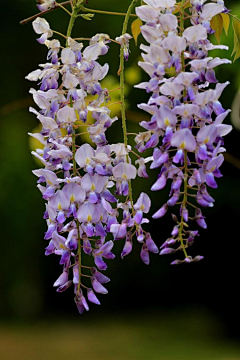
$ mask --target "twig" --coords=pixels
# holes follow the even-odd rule
[[[82,6],[81,9],[81,10],[85,12],[96,13],[107,15],[113,15],[122,16],[126,16],[126,13],[113,12],[109,11],[98,10],[86,8]],[[137,15],[133,14],[128,15],[132,17],[137,17]]]
[[[23,25],[29,22],[30,21],[31,21],[40,16],[42,16],[48,13],[53,11],[54,10],[63,7],[61,6],[65,6],[71,4],[71,2],[69,1],[64,1],[66,2],[62,2],[59,6],[57,3],[55,7],[45,11],[39,12],[39,13],[32,16],[21,21],[20,20],[20,25]]]

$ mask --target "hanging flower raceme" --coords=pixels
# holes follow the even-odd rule
[[[176,0],[145,0],[146,5],[136,8],[136,14],[146,23],[141,28],[142,35],[149,45],[141,45],[143,61],[138,63],[150,77],[149,81],[136,86],[152,94],[147,104],[140,104],[139,107],[152,115],[150,122],[144,121],[140,125],[147,130],[135,137],[136,147],[141,153],[150,148],[154,148],[150,169],[159,168],[160,172],[157,180],[152,186],[151,191],[158,191],[164,188],[171,179],[170,198],[153,216],[154,220],[163,217],[172,206],[179,205],[179,213],[172,216],[175,223],[170,238],[165,241],[161,247],[160,255],[174,253],[178,250],[182,250],[184,254],[184,260],[174,260],[172,264],[202,260],[201,256],[192,257],[187,254],[187,249],[198,235],[198,230],[190,230],[188,221],[195,221],[197,225],[205,229],[207,225],[200,207],[210,207],[214,206],[214,200],[209,193],[209,189],[217,187],[216,179],[222,176],[219,169],[223,161],[224,143],[223,137],[231,131],[231,126],[222,124],[229,112],[223,108],[219,99],[228,82],[219,85],[214,70],[217,65],[231,63],[226,59],[213,58],[208,55],[209,51],[217,48],[222,49],[227,48],[220,45],[214,46],[208,39],[208,35],[214,32],[211,28],[210,21],[215,15],[229,11],[225,7],[223,1],[213,2],[190,0],[190,6],[188,10],[183,9],[177,14]],[[191,25],[184,29],[184,17],[190,17]],[[175,72],[174,76],[168,78],[167,73],[171,67]]]
[[[89,310],[87,300],[99,305],[100,303],[95,293],[106,294],[107,290],[103,285],[110,280],[100,272],[107,269],[106,261],[115,257],[112,251],[114,242],[106,238],[109,233],[115,240],[126,239],[122,254],[122,257],[130,253],[132,248],[132,236],[136,231],[138,241],[142,244],[141,257],[145,264],[149,263],[149,251],[154,253],[158,251],[150,235],[142,230],[142,224],[149,221],[142,216],[150,209],[150,199],[146,194],[142,193],[135,205],[128,200],[129,188],[129,180],[135,178],[137,173],[135,166],[130,163],[128,153],[130,149],[123,144],[108,145],[105,132],[118,117],[111,118],[107,104],[110,99],[108,90],[102,88],[101,82],[108,73],[108,64],[101,66],[97,59],[108,52],[109,35],[99,33],[90,40],[90,45],[84,48],[82,44],[69,37],[67,41],[67,47],[62,48],[58,40],[49,40],[53,33],[46,19],[37,18],[32,24],[36,33],[41,35],[39,42],[48,47],[47,64],[39,64],[40,68],[30,73],[26,78],[31,81],[39,81],[40,90],[30,89],[34,101],[40,110],[30,108],[42,125],[40,133],[29,134],[41,143],[41,147],[32,153],[41,162],[43,167],[32,172],[38,177],[38,187],[46,203],[46,210],[44,214],[47,224],[47,230],[44,237],[49,242],[45,254],[55,254],[60,256],[60,263],[63,267],[63,272],[54,284],[58,292],[63,292],[73,284],[76,304],[80,313]],[[87,131],[96,148],[88,144],[78,145],[77,138],[81,133],[81,126],[87,127]],[[93,258],[94,267],[83,265],[84,254]],[[124,202],[119,202],[117,195],[124,196]],[[87,122],[90,115],[95,122]],[[88,95],[94,96],[94,100],[89,101]],[[85,285],[85,280],[89,282],[88,286]]]

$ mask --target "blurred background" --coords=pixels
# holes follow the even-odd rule
[[[44,257],[45,243],[43,237],[46,227],[43,217],[44,203],[36,186],[36,179],[31,171],[39,166],[30,153],[32,145],[27,134],[34,131],[38,124],[33,114],[28,113],[28,107],[33,104],[28,92],[30,87],[36,85],[25,80],[25,76],[46,61],[47,49],[36,42],[37,35],[33,31],[30,23],[20,27],[19,21],[37,13],[34,0],[12,0],[1,3],[1,32],[0,141],[0,180],[1,256],[0,267],[1,285],[0,308],[0,360],[70,359],[86,356],[88,360],[160,359],[165,360],[199,359],[210,360],[240,360],[240,327],[239,288],[240,160],[240,110],[240,59],[233,64],[217,68],[217,76],[221,82],[231,81],[231,85],[226,89],[221,99],[225,108],[231,108],[234,101],[234,130],[226,138],[227,158],[222,168],[223,178],[219,179],[219,188],[211,192],[216,200],[216,207],[203,211],[207,217],[208,230],[202,231],[190,251],[192,255],[204,255],[205,259],[199,263],[177,267],[170,266],[171,256],[160,257],[156,255],[151,255],[151,264],[148,268],[139,258],[140,246],[135,244],[133,253],[123,260],[118,257],[109,263],[107,274],[112,280],[108,285],[109,295],[100,297],[101,307],[91,306],[90,313],[80,316],[75,306],[71,289],[59,295],[52,286],[61,271],[58,257]],[[146,77],[137,66],[140,54],[132,41],[130,58],[126,70],[126,90],[128,101],[127,115],[129,132],[139,132],[139,122],[147,118],[145,112],[138,112],[136,104],[147,101],[148,95],[142,90],[134,89],[133,85]],[[113,39],[121,33],[123,18],[96,14],[93,21],[77,20],[73,33],[75,37],[90,37],[99,32],[108,33]],[[101,62],[110,62],[111,68],[104,85],[114,90],[118,85],[119,50],[117,45],[112,44],[108,55],[101,58]],[[160,246],[169,235],[173,225],[170,213],[162,219],[152,221],[150,230],[155,241]],[[125,12],[130,0],[114,1],[110,0],[89,0],[89,8]],[[52,28],[66,34],[68,15],[59,9],[45,16]],[[151,170],[149,180],[139,179],[134,182],[134,198],[136,199],[142,190],[147,192],[158,173]],[[210,55],[230,58],[233,47],[233,34],[231,28],[228,38],[223,34],[221,44],[229,44],[229,52],[216,52]],[[167,199],[167,190],[152,196],[152,214],[156,211]],[[112,142],[122,141],[120,120],[107,133]],[[226,6],[240,17],[240,5],[236,1],[226,0]],[[114,252],[120,254],[124,242],[118,241]],[[117,91],[112,97],[113,102],[119,100]],[[119,115],[119,109],[116,104],[112,111]],[[226,123],[232,122],[229,116]]]

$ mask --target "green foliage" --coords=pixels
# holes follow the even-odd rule
[[[79,16],[86,20],[92,20],[92,19],[94,16],[94,14],[89,13],[87,14],[80,14]]]
[[[236,17],[234,17],[232,21],[233,30],[234,34],[234,46],[232,54],[233,57],[234,55],[234,61],[236,61],[240,56],[240,20]]]
[[[220,44],[220,40],[222,32],[224,27],[223,23],[223,19],[221,15],[222,14],[217,14],[217,15],[213,17],[210,24],[212,29],[215,31],[215,34],[214,34],[217,40],[218,44]]]
[[[217,40],[218,44],[220,44],[220,40],[223,30],[224,30],[226,35],[228,35],[228,32],[230,24],[230,18],[229,14],[223,13],[219,14],[218,14],[212,18],[211,23],[211,27],[215,32],[215,36]],[[232,25],[234,37],[234,45],[232,53],[232,56],[234,56],[234,61],[236,61],[240,56],[240,19],[236,16],[232,15]]]
[[[181,10],[181,2],[177,2],[175,5],[175,11],[173,11],[173,14],[176,14],[180,12]],[[184,5],[183,8],[186,9],[190,7],[191,5],[190,1],[188,0],[187,0]]]
[[[225,13],[221,13],[221,16],[223,20],[223,27],[226,35],[228,35],[228,32],[230,24],[230,19],[229,15]]]
[[[139,36],[141,32],[140,28],[142,25],[142,21],[138,18],[132,22],[131,26],[131,30],[133,37],[135,41],[136,46],[137,45],[137,41],[138,37]]]

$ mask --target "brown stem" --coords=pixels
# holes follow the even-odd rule
[[[65,6],[71,4],[71,2],[69,1],[64,1],[66,2],[62,2],[59,6],[57,3],[55,7],[45,11],[39,12],[39,13],[32,16],[21,21],[20,20],[20,25],[23,25],[29,22],[30,21],[31,21],[40,16],[42,16],[48,13],[53,11],[54,10],[63,7],[61,6]]]

